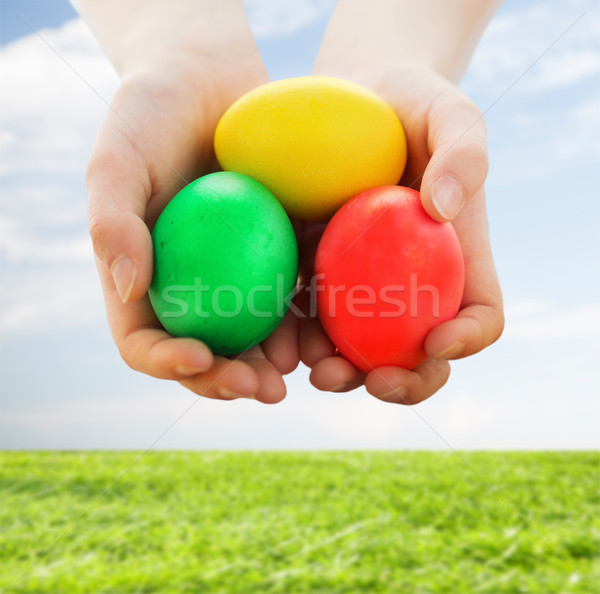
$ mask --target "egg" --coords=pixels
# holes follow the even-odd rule
[[[149,296],[156,315],[166,330],[175,337],[194,337],[206,343],[215,354],[226,355],[241,352],[262,341],[274,330],[284,316],[297,279],[298,263],[297,244],[291,222],[279,202],[263,185],[244,175],[232,172],[217,172],[197,179],[182,189],[167,205],[155,224],[152,234],[154,249],[154,271]]]
[[[373,92],[353,82],[325,76],[308,76],[281,80],[258,87],[238,99],[223,115],[216,128],[214,142],[216,156],[223,169],[248,175],[263,184],[276,196],[290,216],[308,219],[327,219],[349,198],[372,187],[399,183],[406,163],[406,138],[400,121],[390,106]]]
[[[461,304],[465,280],[464,259],[459,240],[451,224],[437,222],[428,215],[422,206],[419,193],[409,188],[391,186],[370,189],[347,202],[334,216],[326,227],[318,246],[315,261],[317,311],[323,328],[344,357],[365,373],[379,366],[396,366],[412,369],[426,359],[424,343],[429,332],[437,325],[455,317]]]

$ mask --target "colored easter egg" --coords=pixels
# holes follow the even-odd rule
[[[224,114],[216,129],[214,142],[216,155],[222,169],[247,174],[266,186],[279,200],[289,215],[309,219],[326,219],[351,197],[371,187],[398,183],[406,164],[406,139],[401,123],[392,108],[373,92],[353,82],[324,76],[311,76],[280,80],[258,87],[240,98]]]
[[[290,295],[296,285],[298,262],[297,244],[291,222],[278,201],[264,186],[246,176],[231,172],[218,172],[199,178],[182,189],[168,204],[158,219],[152,233],[154,248],[154,273],[149,295],[153,307],[161,323],[170,334],[179,337],[194,337],[206,343],[215,354],[226,355],[240,352],[262,341],[275,329],[287,310]]]
[[[372,188],[350,200],[334,216],[328,224],[319,243],[315,264],[318,315],[324,329],[341,354],[359,369],[366,372],[381,366],[397,366],[412,369],[426,358],[424,344],[426,336],[435,326],[456,316],[461,303],[465,280],[463,253],[452,224],[434,221],[422,207],[419,192],[398,186]]]

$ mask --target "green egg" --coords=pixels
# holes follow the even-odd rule
[[[275,329],[285,314],[297,281],[298,253],[295,236],[290,220],[279,202],[264,186],[247,176],[231,172],[217,172],[197,179],[182,189],[163,210],[152,232],[154,247],[154,274],[149,293],[150,301],[161,323],[170,334],[177,337],[194,337],[206,343],[215,354],[226,355],[241,352],[262,341]]]

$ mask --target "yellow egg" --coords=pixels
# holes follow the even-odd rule
[[[346,200],[371,187],[398,184],[406,163],[406,139],[401,123],[392,108],[375,94],[355,83],[330,77],[310,76],[280,80],[261,86],[244,95],[229,108],[220,120],[215,133],[215,152],[222,169],[248,175],[266,186],[280,201],[290,216],[312,219],[324,219],[332,215]]]

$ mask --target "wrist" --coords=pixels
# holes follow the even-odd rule
[[[173,63],[184,65],[188,61],[210,59],[233,45],[252,39],[242,0],[178,0],[172,4],[161,0],[103,0],[72,0],[100,43],[107,56],[121,77],[135,72],[152,68],[153,64]]]
[[[455,83],[460,80],[480,36],[498,4],[498,0],[454,0],[450,2],[435,0],[371,0],[367,3],[360,0],[339,0],[324,36],[316,64],[319,70],[323,64],[337,64],[359,71],[396,68],[396,64],[405,64],[432,71]]]
[[[443,86],[452,85],[440,75],[432,64],[424,60],[407,60],[391,62],[386,59],[378,60],[376,69],[373,66],[374,62],[369,59],[362,61],[329,60],[324,54],[315,63],[312,74],[319,75],[331,76],[352,81],[372,90],[383,98],[396,97],[404,94],[406,89],[417,83],[421,86],[424,77],[428,80],[432,81],[437,79]]]

